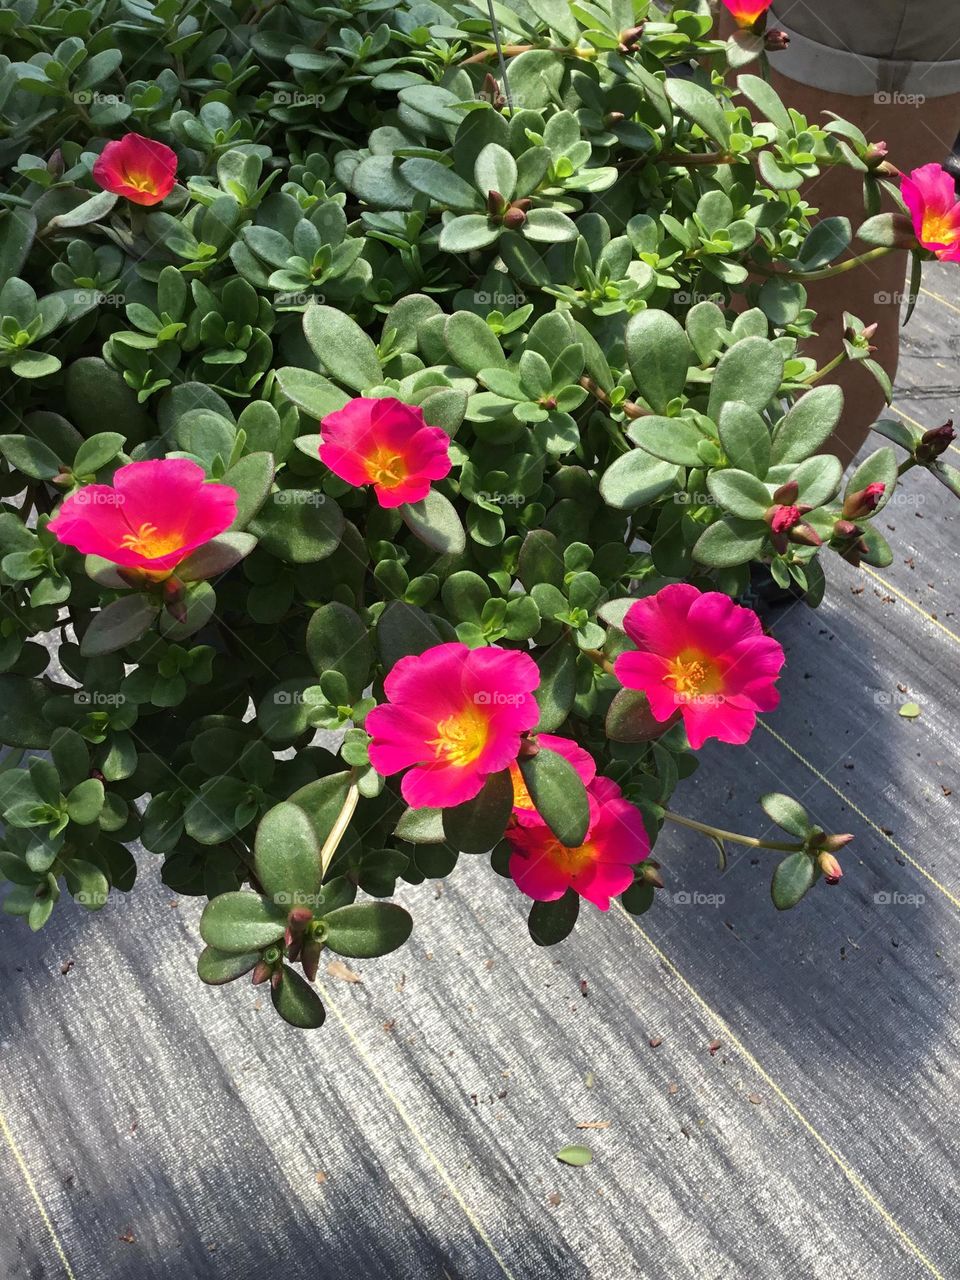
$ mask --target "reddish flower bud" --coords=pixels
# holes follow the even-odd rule
[[[644,29],[644,23],[638,25],[627,29],[620,33],[620,40],[618,52],[622,53],[627,53],[631,52],[642,36]]]
[[[878,481],[867,485],[864,489],[852,493],[845,499],[842,510],[842,515],[848,519],[855,520],[868,515],[876,509],[886,490],[886,485]]]
[[[514,205],[507,210],[502,219],[503,225],[509,229],[518,229],[526,222],[527,218],[526,212],[521,208]]]
[[[834,535],[840,538],[847,539],[859,536],[862,531],[857,525],[846,519],[838,519],[834,527]]]
[[[782,505],[772,508],[767,512],[764,518],[774,533],[786,533],[799,523],[801,516],[800,510],[796,506],[788,505]]]
[[[783,51],[788,48],[790,41],[789,35],[781,29],[776,28],[772,28],[765,33],[764,42],[764,47],[767,52],[774,52]]]
[[[53,178],[58,179],[62,176],[65,167],[62,152],[58,146],[51,154],[47,162],[47,171]]]
[[[641,879],[657,888],[661,889],[665,887],[665,883],[660,871],[660,863],[653,861],[645,861],[640,869]]]
[[[952,444],[956,437],[952,420],[948,420],[944,425],[924,432],[915,451],[915,457],[918,462],[925,463],[935,460]]]
[[[255,966],[252,972],[252,981],[253,985],[258,985],[270,979],[272,972],[272,967],[265,961],[261,959]]]
[[[501,193],[492,189],[488,192],[487,199],[487,214],[492,218],[497,218],[501,217],[505,208],[507,203]]]
[[[491,104],[495,110],[500,111],[507,101],[496,78],[489,71],[485,76],[479,98]]]
[[[863,158],[869,167],[876,167],[886,160],[888,153],[888,144],[884,141],[878,141],[870,144],[867,148]]]
[[[606,114],[603,119],[605,125],[610,126],[621,122],[626,118],[624,113],[620,111],[611,111]]]
[[[789,506],[795,504],[799,493],[799,485],[795,478],[786,482],[775,490],[773,494],[773,498],[776,503],[787,505]]]
[[[816,547],[822,546],[823,540],[813,527],[805,522],[800,522],[789,531],[788,537],[791,542],[801,545]]]
[[[837,884],[841,878],[843,874],[842,868],[836,858],[831,853],[824,851],[819,854],[818,859],[818,864],[825,879],[828,884]]]
[[[317,976],[320,958],[323,947],[322,943],[315,939],[309,939],[304,943],[300,957],[300,962],[305,975],[310,982],[314,982]]]
[[[819,843],[820,849],[829,853],[835,853],[848,844],[855,838],[853,834],[848,833],[844,834],[833,834],[824,836]]]

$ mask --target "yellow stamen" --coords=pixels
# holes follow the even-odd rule
[[[435,751],[437,760],[459,767],[467,766],[477,760],[488,743],[490,725],[487,717],[477,706],[469,706],[437,724],[438,737],[428,743]]]
[[[121,545],[124,549],[133,551],[147,559],[156,559],[180,548],[183,540],[181,532],[160,533],[156,525],[150,522],[143,522],[136,531],[122,536]]]
[[[573,848],[562,845],[556,838],[551,838],[546,845],[544,851],[545,856],[552,862],[555,867],[571,877],[576,875],[597,860],[598,852],[593,843],[588,840],[580,846]]]
[[[711,662],[702,654],[686,649],[668,663],[668,670],[665,679],[672,684],[678,695],[686,699],[717,692],[720,684],[719,674]]]
[[[519,765],[515,763],[510,766],[511,779],[513,784],[514,807],[529,811],[535,811],[535,806],[523,778]]]
[[[386,446],[380,445],[364,461],[371,482],[385,488],[396,487],[406,479],[407,472],[404,457]]]
[[[126,185],[140,192],[156,194],[156,186],[153,180],[145,175],[132,173],[128,171],[124,171],[124,181]]]
[[[933,244],[952,245],[960,238],[960,228],[956,224],[953,214],[939,214],[928,210],[924,215],[922,227],[922,238],[925,243]]]

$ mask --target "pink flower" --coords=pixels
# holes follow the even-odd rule
[[[400,787],[406,802],[414,808],[455,806],[477,796],[488,776],[506,769],[517,759],[521,734],[533,728],[540,714],[531,692],[539,685],[540,673],[534,661],[525,653],[493,647],[473,649],[453,641],[398,660],[384,683],[388,702],[371,710],[364,725],[373,738],[368,751],[373,765],[384,776],[407,770]]]
[[[535,739],[539,746],[555,751],[573,765],[585,785],[590,784],[596,776],[596,765],[592,756],[575,742],[569,739],[547,734],[538,734]],[[514,816],[521,825],[537,824],[542,821],[537,812],[522,775],[519,764],[515,762],[510,767],[514,790]]]
[[[94,164],[92,177],[99,186],[134,203],[146,206],[155,205],[169,195],[175,183],[177,160],[175,152],[166,145],[135,133],[128,133],[122,139],[108,142]]]
[[[639,649],[621,654],[615,661],[615,673],[624,686],[644,691],[654,718],[663,723],[680,711],[691,747],[698,750],[709,737],[736,744],[746,743],[754,729],[757,712],[774,710],[780,699],[774,685],[785,660],[781,644],[763,634],[757,615],[718,592],[702,592],[690,584],[674,584],[630,606],[623,627]]]
[[[781,505],[775,510],[770,518],[770,527],[773,533],[787,533],[798,524],[802,517],[799,508],[794,505]]]
[[[513,850],[509,862],[510,875],[521,891],[536,901],[558,900],[570,888],[605,912],[609,909],[611,897],[623,892],[634,882],[634,865],[648,856],[650,849],[649,839],[640,812],[623,797],[619,786],[609,778],[597,776],[588,788],[591,817],[587,838],[577,849],[563,846],[543,822],[510,827],[505,835]]]
[[[773,0],[721,0],[740,27],[750,28],[771,6]]]
[[[911,215],[916,236],[923,247],[933,252],[937,258],[947,261],[960,261],[960,207],[953,178],[938,163],[930,163],[901,176],[901,193]]]
[[[228,485],[207,482],[202,468],[189,459],[173,458],[133,462],[116,470],[111,484],[88,484],[66,499],[47,527],[63,543],[121,566],[168,572],[191,552],[229,528],[236,516],[237,492]]]
[[[422,410],[391,397],[381,398],[356,397],[342,408],[327,415],[321,422],[322,442],[319,451],[320,458],[334,474],[353,485],[373,484],[379,505],[389,508],[420,501],[427,495],[432,481],[444,478],[450,472],[449,437],[442,429],[426,425]]]

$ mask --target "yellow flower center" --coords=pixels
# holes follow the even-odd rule
[[[438,736],[427,744],[435,749],[436,760],[464,768],[478,759],[487,744],[490,727],[488,718],[477,706],[469,705],[463,710],[438,723],[437,728]]]
[[[545,855],[555,867],[567,875],[572,877],[577,875],[597,859],[597,850],[591,841],[587,841],[578,847],[572,848],[562,845],[556,838],[551,838],[546,845],[544,851]]]
[[[952,215],[935,213],[928,211],[924,214],[922,226],[922,238],[925,243],[948,245],[955,243],[960,237],[960,231],[952,221]]]
[[[396,487],[406,479],[406,469],[403,457],[386,446],[379,446],[366,458],[365,465],[371,482],[385,488]]]
[[[513,785],[514,807],[529,811],[534,811],[535,807],[518,764],[514,763],[510,767],[510,772]]]
[[[156,525],[150,522],[143,522],[136,531],[125,535],[121,540],[121,546],[138,554],[147,559],[156,559],[179,549],[182,544],[182,535],[178,532],[160,533]]]
[[[672,684],[677,694],[684,698],[691,698],[717,692],[720,685],[719,674],[713,664],[701,654],[691,651],[684,651],[668,662],[668,670],[665,679]]]
[[[124,171],[124,180],[127,185],[138,191],[152,194],[156,194],[156,187],[154,181],[149,177],[145,175],[128,171]]]

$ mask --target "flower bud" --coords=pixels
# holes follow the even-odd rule
[[[518,229],[523,226],[527,219],[526,211],[514,205],[507,210],[502,219],[503,225],[509,229]]]
[[[764,47],[766,52],[777,52],[786,50],[790,42],[790,37],[784,30],[776,28],[771,28],[765,32],[764,41]]]
[[[764,519],[774,533],[780,534],[789,532],[800,521],[801,515],[799,509],[792,505],[780,505],[771,507],[765,514]]]
[[[789,530],[788,539],[795,544],[813,547],[822,546],[823,540],[813,527],[806,522],[801,521]]]
[[[782,504],[790,506],[795,504],[799,493],[799,485],[797,480],[793,479],[786,482],[775,490],[773,494],[774,503]]]
[[[853,834],[848,833],[846,834],[833,834],[824,836],[819,843],[819,848],[824,851],[830,853],[835,853],[848,844],[855,838]]]
[[[834,535],[839,538],[848,539],[860,536],[862,531],[857,525],[846,519],[838,519],[834,526]]]
[[[832,853],[824,851],[818,855],[818,864],[825,879],[828,884],[837,884],[843,875],[842,869],[839,863]]]
[[[666,886],[660,871],[660,864],[655,861],[647,860],[641,865],[640,872],[642,880],[647,883],[651,884],[656,888],[662,889]]]
[[[842,514],[846,519],[855,520],[868,515],[876,509],[886,490],[885,483],[875,482],[868,485],[863,489],[848,495],[843,504]]]
[[[252,972],[252,981],[253,985],[259,985],[270,979],[272,972],[272,966],[268,964],[265,960],[262,959],[257,962]]]
[[[956,437],[952,419],[941,426],[924,432],[914,454],[917,461],[921,464],[936,460],[952,443]]]
[[[507,101],[496,78],[489,71],[485,76],[480,94],[481,99],[490,103],[496,111],[501,111]]]
[[[487,215],[493,218],[498,218],[502,216],[507,204],[507,202],[499,191],[492,189],[487,193]]]
[[[869,167],[874,168],[878,166],[887,159],[888,151],[888,144],[884,141],[877,141],[869,144],[864,154],[863,158]]]
[[[644,29],[644,23],[638,25],[627,29],[620,33],[618,52],[625,54],[631,52],[642,36]]]
[[[307,940],[303,945],[300,957],[300,962],[305,975],[310,982],[314,982],[317,976],[320,957],[324,946],[321,942],[313,938]]]
[[[603,121],[608,127],[622,122],[626,118],[624,113],[620,111],[610,111],[604,116]]]

